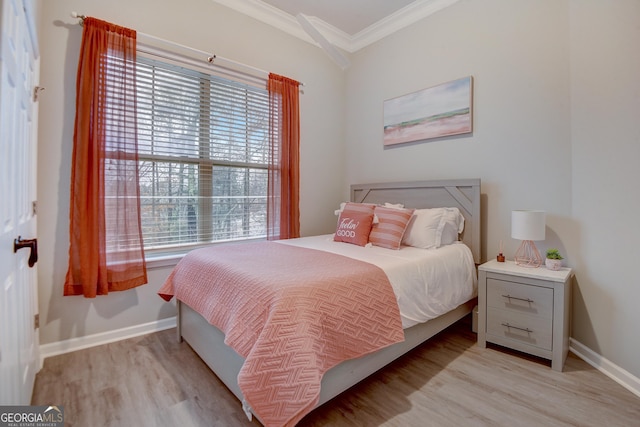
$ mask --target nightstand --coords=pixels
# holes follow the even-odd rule
[[[551,360],[552,369],[561,372],[569,349],[571,287],[572,269],[566,268],[556,271],[549,270],[542,266],[538,268],[530,268],[518,266],[513,261],[499,262],[493,260],[481,265],[478,269],[478,345],[484,349],[489,342]]]

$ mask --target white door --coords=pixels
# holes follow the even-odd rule
[[[39,70],[38,45],[33,17],[32,0],[0,0],[1,5],[0,14],[1,23],[0,42],[0,405],[30,405],[36,371],[39,365],[39,341],[35,323],[35,316],[37,312],[37,274],[35,265],[29,268],[30,248],[23,248],[14,253],[14,240],[20,236],[24,239],[36,239],[35,203],[36,177],[35,173],[37,112],[34,97],[34,88],[37,82]]]

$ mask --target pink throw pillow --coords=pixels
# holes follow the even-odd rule
[[[355,244],[361,246],[365,246],[368,242],[369,235],[373,221],[373,213],[360,212],[358,211],[345,209],[340,215],[336,232],[334,236],[334,241]]]
[[[374,204],[364,203],[346,202],[341,207],[340,214],[344,211],[354,211],[373,214],[375,206]]]
[[[411,218],[413,213],[413,209],[407,209],[389,208],[380,206],[376,206],[374,211],[375,215],[378,219],[378,223],[374,224],[369,236],[369,240],[373,245],[393,249],[399,249],[402,241],[403,236]]]

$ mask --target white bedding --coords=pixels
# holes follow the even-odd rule
[[[453,309],[477,295],[477,279],[473,257],[469,248],[460,242],[435,249],[425,249],[403,246],[398,251],[375,246],[363,247],[351,244],[333,241],[333,234],[277,241],[280,243],[326,251],[346,256],[373,264],[379,267],[386,273],[395,293],[399,306],[403,328],[407,328],[439,316]]]

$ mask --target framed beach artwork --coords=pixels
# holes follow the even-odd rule
[[[384,101],[384,147],[405,143],[468,133],[472,133],[472,108],[473,80],[472,75],[392,99]]]

